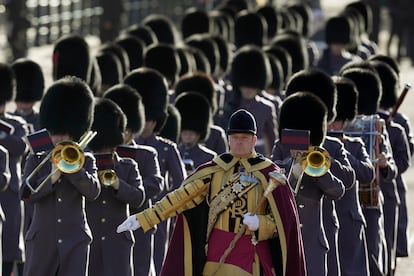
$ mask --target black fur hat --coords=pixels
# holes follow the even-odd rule
[[[204,141],[209,135],[209,130],[212,123],[211,111],[209,103],[207,99],[198,92],[186,92],[181,94],[176,98],[174,106],[179,110],[181,117],[181,130],[191,130],[197,132],[200,136],[200,141]]]
[[[357,109],[358,99],[358,91],[353,81],[347,78],[338,76],[334,76],[333,80],[336,86],[337,92],[336,116],[335,121],[353,121],[358,113]]]
[[[125,34],[118,37],[115,41],[115,43],[124,49],[127,54],[129,62],[129,66],[130,70],[132,70],[140,67],[143,65],[144,57],[144,52],[146,47],[144,42],[140,39],[136,37],[131,34]]]
[[[277,34],[272,41],[271,44],[281,47],[288,51],[292,59],[292,73],[295,73],[301,70],[308,68],[309,64],[309,58],[305,42],[302,36],[297,33],[290,31],[285,31]]]
[[[375,55],[371,55],[368,59],[368,61],[375,60],[381,61],[386,63],[393,68],[399,78],[400,71],[400,67],[397,61],[393,57],[383,54],[373,54]]]
[[[267,36],[267,25],[266,20],[258,13],[244,10],[239,13],[235,19],[235,25],[234,29],[235,35],[235,43],[236,48],[240,48],[245,45],[252,44],[260,47],[265,44],[265,39]]]
[[[257,131],[257,128],[256,121],[253,115],[248,111],[244,109],[240,109],[236,111],[230,116],[226,132],[228,136],[229,135],[236,133],[248,133],[256,135]]]
[[[175,45],[178,43],[179,33],[173,21],[168,17],[164,15],[160,14],[151,14],[142,19],[142,24],[150,27],[154,32],[156,36],[159,43],[165,43],[171,45]]]
[[[210,75],[211,72],[211,66],[208,59],[204,53],[204,52],[197,48],[192,46],[188,45],[188,50],[190,51],[194,58],[196,67],[195,70],[196,71],[200,71]]]
[[[154,31],[148,26],[140,24],[134,24],[130,26],[123,32],[123,33],[132,35],[137,38],[143,41],[144,42],[146,47],[150,46],[150,45],[158,43],[158,40],[156,35]]]
[[[96,151],[107,148],[114,148],[124,143],[123,133],[124,133],[126,126],[126,122],[127,120],[125,115],[121,109],[116,103],[109,99],[105,98],[100,98],[96,103],[94,109],[94,118],[93,122],[91,126],[91,130],[96,131],[97,135],[91,140],[88,146],[91,150]]]
[[[198,72],[186,75],[179,79],[177,83],[175,89],[175,93],[177,97],[182,93],[189,91],[197,92],[204,96],[208,101],[212,111],[212,114],[215,114],[217,110],[217,92],[214,85],[214,80],[208,75],[202,72]]]
[[[358,103],[358,114],[369,115],[376,114],[379,107],[379,103],[382,95],[382,90],[381,81],[377,73],[372,70],[360,68],[351,68],[344,71],[341,75],[350,79],[354,82],[357,88],[359,94]]]
[[[266,55],[261,48],[253,45],[246,45],[237,51],[233,59],[231,66],[231,80],[234,87],[246,86],[260,89],[264,89],[271,83],[272,79],[271,70],[271,66],[269,60]]]
[[[130,68],[129,58],[125,49],[119,45],[114,42],[106,42],[105,44],[101,45],[98,51],[103,52],[109,52],[115,54],[118,58],[121,63],[122,67],[122,77],[125,77],[128,72],[129,74]]]
[[[335,16],[330,18],[329,18],[327,22],[326,21],[325,32],[325,41],[328,45],[331,44],[339,44],[348,45],[351,41],[351,35],[352,23],[347,16]]]
[[[320,146],[325,139],[327,127],[327,109],[325,104],[320,99],[320,98],[311,93],[299,91],[290,95],[284,99],[280,109],[279,120],[279,133],[282,133],[282,129],[287,129],[310,130],[310,144],[313,146]]]
[[[208,60],[210,65],[211,74],[216,75],[219,69],[219,60],[220,54],[218,46],[215,41],[216,40],[213,40],[209,34],[194,34],[186,39],[185,42],[188,45],[199,49],[204,53]]]
[[[267,37],[272,39],[281,28],[282,26],[282,20],[280,15],[272,4],[266,4],[266,5],[258,7],[256,11],[259,14],[266,20],[267,26]]]
[[[40,128],[46,128],[52,134],[69,134],[75,141],[79,140],[82,135],[89,130],[93,119],[93,110],[94,100],[92,92],[87,84],[79,78],[73,77],[64,77],[54,82],[46,91],[40,105],[39,116]]]
[[[263,48],[265,52],[274,56],[279,60],[282,66],[283,72],[283,80],[282,78],[283,84],[283,88],[288,80],[289,80],[292,74],[292,58],[290,54],[287,50],[282,47],[275,45],[268,45]]]
[[[181,32],[184,39],[194,34],[209,33],[213,30],[213,21],[205,11],[195,7],[191,7],[186,10],[184,15],[181,21]]]
[[[372,10],[371,6],[363,1],[355,1],[350,3],[345,6],[345,11],[352,10],[354,10],[358,12],[361,16],[363,20],[362,22],[363,24],[363,31],[367,33],[368,34],[370,34],[372,30],[373,19]]]
[[[160,44],[153,45],[147,48],[144,59],[144,66],[155,69],[165,76],[168,82],[168,86],[170,87],[174,85],[178,79],[181,68],[180,59],[177,51],[174,46],[168,44],[162,43],[158,43]]]
[[[179,75],[180,77],[191,72],[195,71],[196,67],[196,63],[195,58],[193,54],[189,49],[187,45],[181,47],[177,47],[176,50],[180,60],[181,69]]]
[[[337,95],[336,87],[332,79],[328,74],[323,71],[316,69],[309,69],[307,70],[303,70],[298,72],[292,76],[287,84],[285,93],[287,97],[288,96],[296,92],[303,91],[310,92],[319,97],[326,106],[328,110],[328,124],[334,121],[336,115],[336,111]]]
[[[103,91],[114,85],[121,83],[122,79],[122,65],[118,57],[114,53],[107,51],[101,51],[96,54],[97,63],[100,69],[101,75],[101,85]],[[101,96],[100,94],[97,96]]]
[[[297,3],[290,6],[288,8],[289,11],[294,12],[300,17],[302,24],[302,29],[298,31],[306,38],[310,35],[310,31],[313,18],[312,10],[311,6],[307,3],[305,2],[301,2],[303,3]]]
[[[397,92],[399,88],[399,79],[397,74],[391,66],[386,63],[381,61],[376,60],[370,61],[370,62],[377,72],[380,79],[381,80],[382,92],[380,100],[380,107],[386,109],[390,109],[394,106],[398,99]]]
[[[41,100],[44,92],[45,87],[44,82],[44,77],[42,69],[38,63],[32,60],[26,58],[22,58],[15,61],[11,66],[13,70],[15,76],[16,82],[16,92],[15,101],[24,102],[35,102]]]
[[[181,131],[181,117],[180,113],[176,107],[172,104],[168,104],[167,109],[168,116],[165,124],[161,131],[160,130],[159,136],[166,138],[178,144]]]
[[[114,86],[113,86],[104,93],[103,98],[107,98],[111,100],[117,104],[121,109],[126,116],[127,120],[126,128],[137,134],[141,133],[144,127],[145,121],[145,109],[143,104],[141,95],[135,89],[130,86],[126,84],[119,84]]]
[[[219,66],[219,73],[225,76],[227,75],[230,68],[231,51],[229,43],[220,35],[214,35],[211,37],[216,43],[218,48],[219,56],[218,64]]]
[[[0,63],[0,105],[6,104],[6,103],[14,100],[16,92],[16,81],[14,73],[12,67],[7,64],[3,63]]]
[[[82,36],[78,35],[69,35],[61,37],[54,46],[53,53],[53,79],[56,80],[66,76],[75,76],[87,82],[85,83],[90,83],[90,79],[92,67],[92,60],[90,54],[90,50],[89,46],[87,42]]]
[[[154,69],[145,67],[141,67],[130,72],[124,79],[124,83],[129,85],[138,91],[142,98],[145,109],[145,114],[146,120],[153,120],[157,122],[154,132],[158,133],[163,127],[167,118],[167,102],[168,98],[167,89],[167,82],[165,78],[161,73]]]

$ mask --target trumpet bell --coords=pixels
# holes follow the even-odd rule
[[[310,176],[314,177],[318,177],[326,174],[329,169],[331,165],[331,161],[328,152],[324,149],[320,147],[315,146],[310,148],[308,152],[306,152],[302,158],[301,163],[302,168],[304,173]]]
[[[70,141],[66,141],[58,144],[53,150],[51,159],[54,164],[61,172],[68,173],[74,173],[79,171],[83,166],[85,162],[85,157],[83,151],[76,142]]]
[[[117,176],[114,170],[110,169],[106,170],[103,170],[98,172],[98,175],[102,185],[107,186],[111,186],[117,182]]]

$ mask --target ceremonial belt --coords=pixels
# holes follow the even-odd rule
[[[259,182],[256,178],[250,177],[246,177],[246,175],[240,175],[240,173],[237,173],[230,178],[227,184],[223,187],[221,189],[214,198],[210,201],[210,205],[208,217],[208,223],[206,237],[206,241],[208,241],[211,232],[217,220],[219,215],[231,205],[236,199],[240,197],[254,187]]]

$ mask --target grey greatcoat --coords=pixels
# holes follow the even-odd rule
[[[359,200],[359,183],[373,183],[375,176],[375,171],[364,143],[362,139],[358,137],[352,137],[344,135],[342,141],[348,153],[348,159],[352,167],[355,171],[356,179],[354,185],[346,190],[344,195],[340,200],[336,201],[336,209],[340,222],[340,226],[338,236],[338,244],[341,273],[342,276],[369,276],[369,269],[365,229],[366,225]]]
[[[2,240],[3,244],[3,262],[24,261],[24,250],[22,226],[22,213],[23,205],[19,197],[19,191],[22,181],[22,176],[21,169],[23,157],[27,154],[28,147],[24,139],[27,134],[26,123],[21,117],[5,113],[2,119],[14,127],[13,133],[7,134],[2,138],[0,138],[0,145],[6,148],[9,154],[9,164],[11,176],[10,182],[8,187],[4,192],[0,193],[0,201],[6,217],[6,220],[3,226],[3,236]]]
[[[304,247],[306,263],[306,267],[308,275],[327,275],[327,253],[329,249],[327,238],[325,233],[321,209],[324,195],[330,199],[338,199],[342,197],[345,191],[345,187],[342,181],[329,170],[326,174],[320,177],[313,177],[303,174],[302,180],[299,184],[298,191],[296,195],[296,205],[297,203]],[[292,161],[291,154],[288,149],[281,144],[280,140],[277,140],[274,145],[272,153],[272,160],[287,173],[290,169]]]
[[[90,275],[112,276],[113,275],[133,275],[132,251],[134,240],[132,233],[129,231],[119,234],[115,232],[116,227],[126,219],[129,215],[129,205],[139,208],[143,203],[145,199],[145,194],[141,176],[136,162],[129,158],[121,158],[115,154],[114,170],[119,181],[119,189],[117,190],[111,187],[102,186],[100,196],[95,200],[91,201],[87,201],[86,209],[88,221],[93,234],[93,240],[91,244],[88,270]]]
[[[101,190],[97,174],[97,170],[94,157],[89,153],[85,153],[85,163],[82,169],[76,173],[68,174],[63,173],[53,185],[49,179],[38,193],[31,193],[25,182],[19,191],[21,198],[34,204],[33,220],[26,234],[26,262],[24,268],[24,275],[37,276],[57,275],[62,276],[83,275],[87,274],[87,266],[89,251],[89,246],[92,240],[92,234],[87,221],[85,210],[85,200],[95,200],[99,195]],[[51,172],[52,164],[47,162],[30,181],[31,186],[37,187]],[[30,154],[26,162],[24,173],[24,180],[46,156]]]
[[[10,181],[10,177],[9,160],[8,151],[2,146],[0,146],[0,171],[2,172],[0,175],[0,192],[2,192],[6,190],[8,186]],[[3,223],[5,219],[5,216],[1,206],[1,201],[0,204],[0,260],[2,260],[2,238],[1,240],[2,233]],[[2,271],[2,262],[0,262],[0,271]]]
[[[328,275],[340,275],[340,267],[339,260],[340,252],[338,252],[338,233],[341,222],[336,210],[336,201],[326,196],[325,195],[322,205],[322,213],[325,232],[329,245],[329,249],[327,257],[327,263]],[[341,180],[345,187],[345,190],[351,188],[355,182],[355,172],[349,162],[347,152],[343,144],[337,138],[326,136],[323,146],[329,154],[331,161],[331,165],[330,172]]]

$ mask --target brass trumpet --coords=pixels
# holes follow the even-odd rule
[[[114,170],[110,169],[108,169],[104,170],[98,171],[98,176],[100,180],[101,184],[107,187],[112,186],[116,183],[117,183],[118,179],[116,174]]]
[[[321,147],[315,146],[309,148],[309,151],[302,154],[301,161],[301,166],[304,173],[308,175],[313,177],[317,177],[322,176],[327,173],[331,165],[331,160],[329,154],[326,150]]]
[[[30,189],[32,193],[38,193],[41,189],[46,183],[58,170],[65,173],[74,173],[80,170],[83,166],[85,161],[84,150],[89,142],[96,136],[97,132],[89,131],[82,136],[78,143],[71,141],[65,141],[58,143],[55,147],[41,162],[30,174],[25,180],[25,185]],[[51,161],[55,165],[56,169],[51,172],[36,188],[33,188],[30,183],[30,179],[42,168],[47,161]]]

